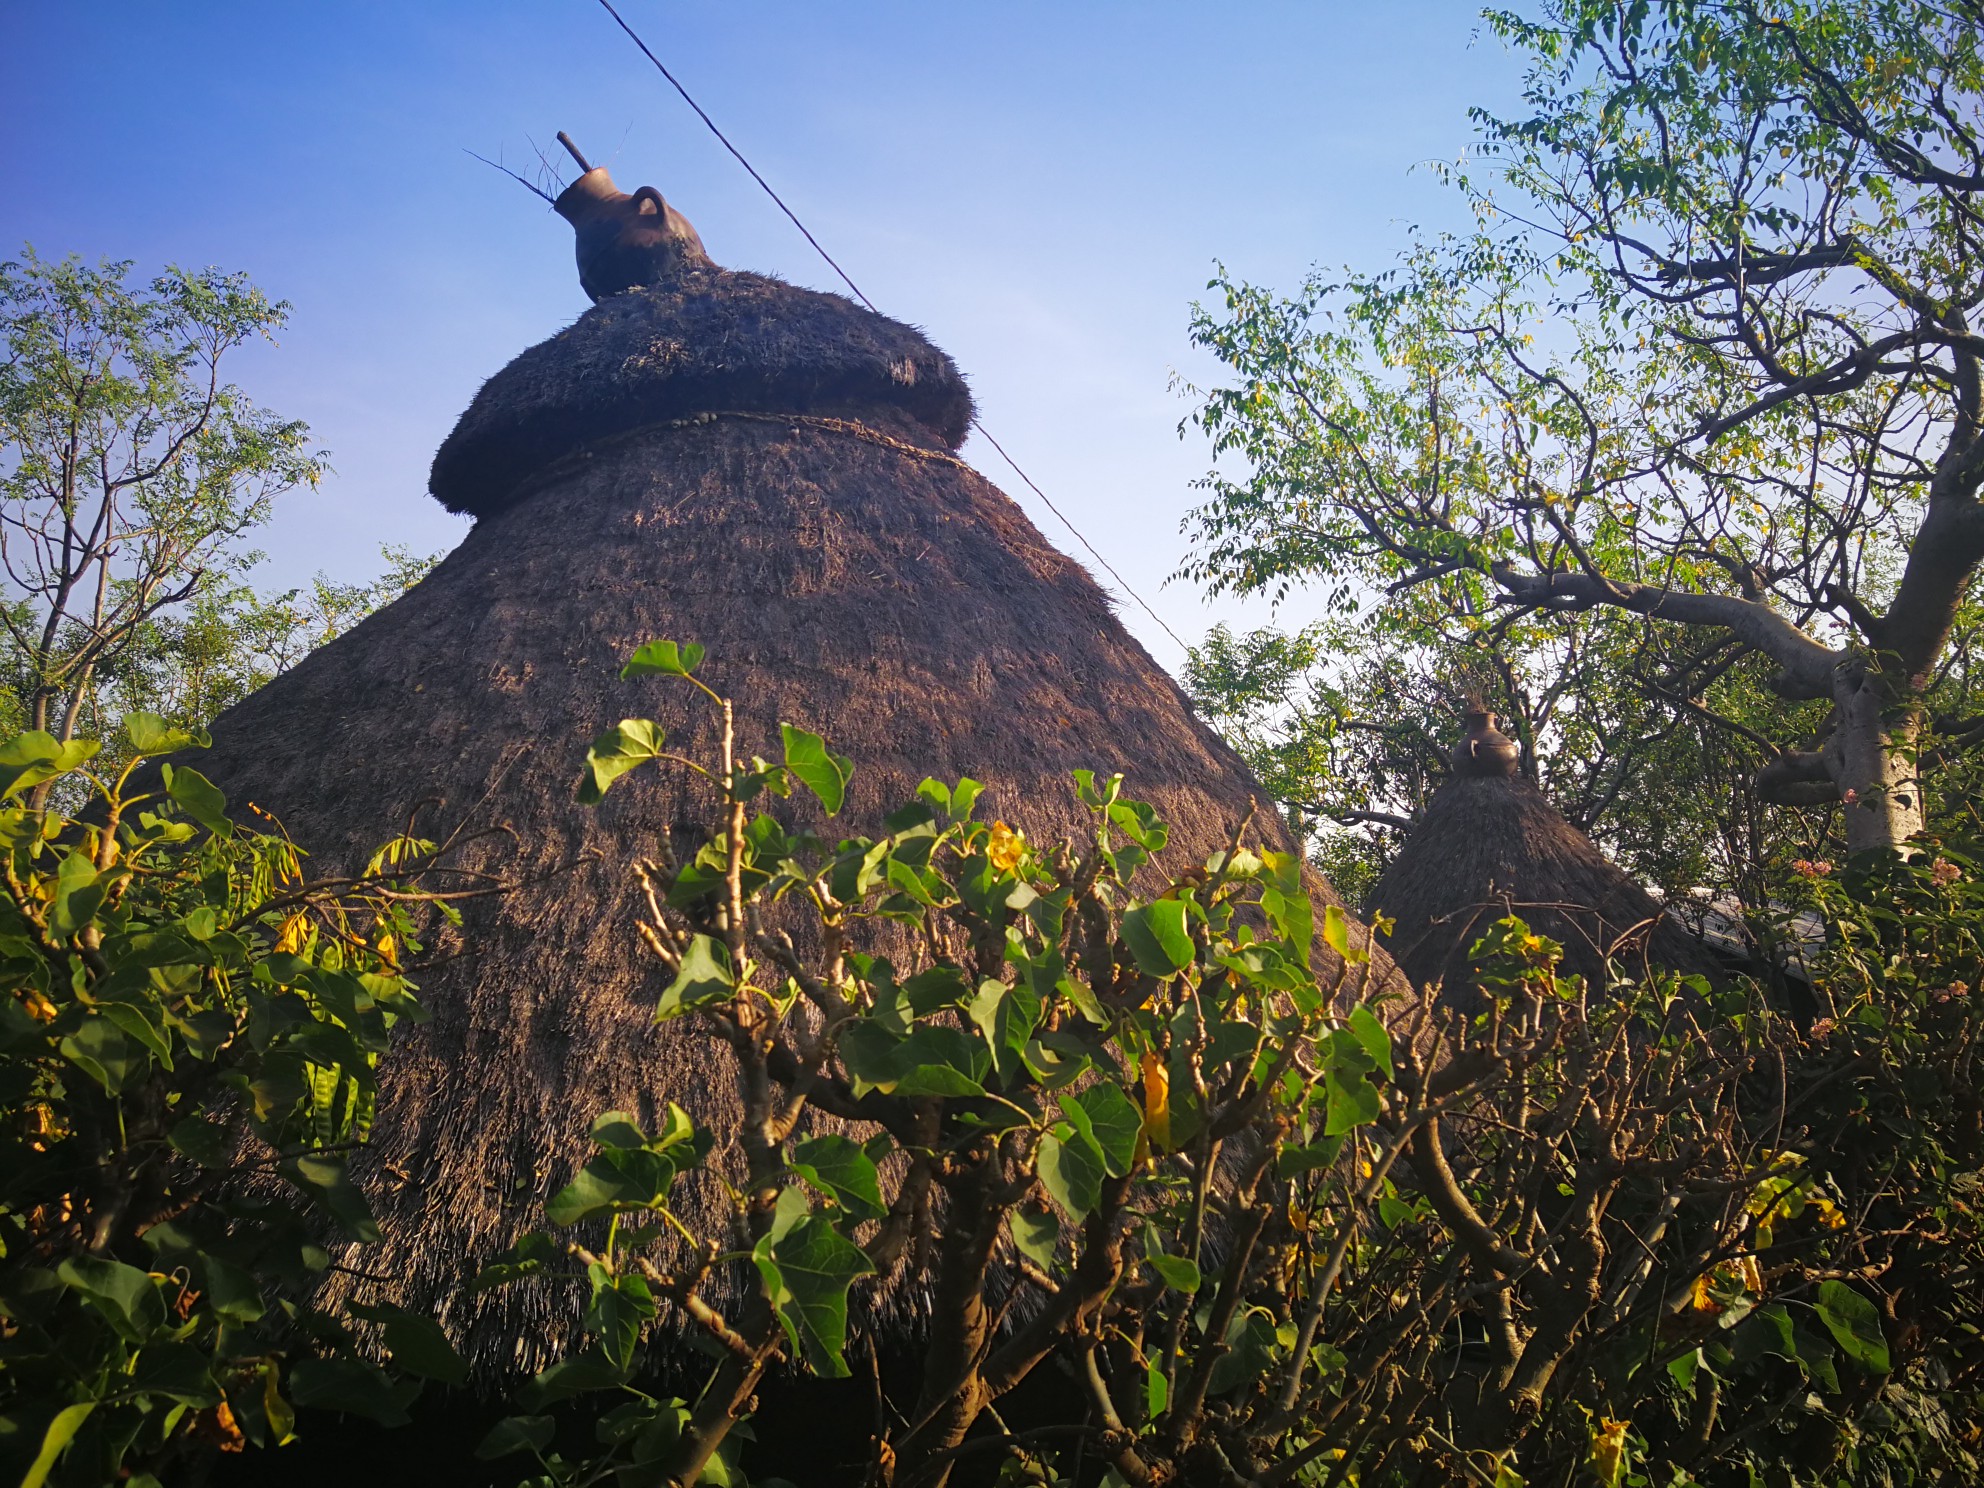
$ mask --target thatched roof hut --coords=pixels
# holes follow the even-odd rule
[[[394,1048],[381,1072],[382,1107],[362,1172],[387,1237],[364,1269],[399,1279],[413,1303],[436,1303],[485,1368],[534,1368],[567,1318],[548,1293],[512,1288],[469,1299],[459,1284],[541,1215],[540,1200],[571,1173],[594,1115],[618,1107],[652,1120],[671,1097],[720,1127],[732,1089],[715,1045],[686,1024],[650,1025],[658,984],[632,933],[628,866],[662,831],[709,821],[710,804],[681,778],[643,773],[594,810],[574,803],[576,771],[596,730],[625,715],[658,716],[687,754],[714,755],[713,723],[685,691],[618,681],[623,658],[653,637],[706,645],[702,676],[735,699],[741,748],[771,754],[783,719],[820,732],[857,763],[841,825],[870,831],[927,776],[971,775],[989,787],[983,809],[1050,841],[1086,821],[1068,777],[1077,768],[1118,771],[1172,823],[1174,850],[1199,857],[1224,844],[1251,808],[1261,838],[1288,847],[1273,805],[1121,623],[1088,573],[1050,546],[1015,504],[957,457],[973,408],[958,368],[917,331],[834,296],[715,266],[675,234],[629,270],[643,286],[614,294],[491,378],[436,455],[433,496],[478,518],[462,545],[411,591],[224,715],[203,766],[234,799],[272,810],[325,867],[359,861],[426,801],[426,821],[476,820],[511,834],[474,843],[467,860],[530,882],[502,899],[470,902],[458,948],[420,979],[433,1019]]]
[[[1464,1007],[1474,1004],[1471,947],[1494,921],[1512,913],[1565,947],[1565,969],[1600,990],[1615,976],[1661,968],[1721,979],[1718,961],[1563,815],[1519,768],[1519,748],[1496,728],[1494,714],[1477,709],[1467,715],[1465,734],[1452,753],[1453,776],[1435,792],[1391,865],[1368,896],[1365,910],[1395,922],[1384,942],[1403,971],[1419,985],[1443,984],[1445,1000]]]

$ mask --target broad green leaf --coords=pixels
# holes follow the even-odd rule
[[[1197,1293],[1203,1283],[1199,1267],[1189,1258],[1159,1253],[1147,1257],[1150,1264],[1169,1287],[1187,1294]]]
[[[420,1390],[415,1380],[395,1380],[377,1365],[355,1358],[312,1358],[300,1359],[290,1371],[290,1390],[299,1406],[362,1416],[384,1426],[395,1427],[409,1424],[407,1409]]]
[[[596,1263],[588,1268],[593,1291],[585,1317],[585,1327],[598,1341],[601,1351],[616,1367],[631,1369],[635,1349],[645,1326],[656,1317],[658,1309],[647,1281],[638,1274],[614,1276]]]
[[[100,747],[95,741],[73,740],[65,745],[57,742],[51,734],[30,730],[0,745],[0,799],[10,798],[80,766],[96,754]]]
[[[969,1008],[971,1018],[981,1031],[990,1050],[993,1068],[1003,1085],[1010,1086],[1022,1063],[1021,1055],[1039,1020],[1040,998],[1025,982],[1010,986],[994,978],[983,980]]]
[[[1821,1283],[1815,1310],[1841,1350],[1874,1373],[1887,1373],[1892,1366],[1878,1310],[1866,1298],[1843,1282],[1828,1280]]]
[[[837,815],[843,803],[847,784],[852,774],[852,764],[846,757],[831,754],[821,736],[782,722],[781,729],[785,754],[784,762],[793,776],[816,796],[829,816]]]
[[[133,1080],[143,1075],[149,1067],[150,1059],[146,1051],[131,1040],[122,1028],[105,1016],[95,1015],[86,1018],[77,1028],[75,1033],[62,1039],[58,1047],[62,1055],[97,1080],[109,1094],[116,1096]]]
[[[517,1391],[517,1399],[526,1409],[534,1411],[557,1402],[595,1391],[618,1388],[626,1382],[627,1374],[601,1353],[590,1350],[550,1365]]]
[[[1076,1220],[1082,1220],[1099,1205],[1106,1169],[1101,1151],[1094,1138],[1070,1123],[1059,1123],[1042,1138],[1038,1149],[1037,1170],[1050,1195]]]
[[[543,1452],[550,1444],[555,1434],[556,1423],[552,1417],[541,1415],[507,1417],[497,1423],[484,1437],[475,1450],[477,1460],[492,1460],[520,1451]]]
[[[73,937],[92,922],[107,893],[109,884],[101,881],[93,862],[81,852],[71,851],[64,856],[57,873],[48,918],[50,932],[65,941]]]
[[[223,793],[199,772],[189,767],[166,765],[161,768],[171,799],[190,816],[218,838],[232,837],[233,825],[226,815],[226,801]]]
[[[794,1145],[792,1172],[837,1202],[858,1218],[878,1218],[886,1212],[877,1169],[862,1146],[836,1133],[799,1141]]]
[[[1063,1111],[1086,1131],[1095,1144],[1111,1177],[1128,1176],[1134,1164],[1138,1139],[1143,1129],[1143,1118],[1139,1107],[1114,1083],[1104,1081],[1086,1088],[1071,1098],[1065,1095],[1059,1098]]]
[[[544,1205],[546,1218],[554,1225],[571,1226],[600,1213],[653,1207],[665,1201],[679,1168],[668,1154],[646,1148],[624,1149],[605,1149]]]
[[[735,983],[726,946],[708,935],[696,934],[683,954],[679,971],[658,1001],[654,1022],[665,1022],[691,1011],[727,1000],[735,993]]]
[[[434,1318],[413,1313],[394,1305],[354,1306],[353,1314],[382,1325],[384,1344],[395,1365],[409,1373],[453,1386],[465,1384],[469,1365],[457,1352],[439,1324]]]
[[[167,1309],[158,1284],[144,1271],[114,1260],[85,1255],[64,1260],[55,1270],[61,1281],[79,1294],[122,1337],[133,1343],[145,1343],[166,1326]]]
[[[348,1237],[363,1244],[377,1244],[382,1235],[360,1190],[351,1180],[344,1160],[334,1155],[302,1156],[281,1165],[279,1171],[301,1190],[315,1200],[338,1221]]]
[[[1360,1077],[1343,1078],[1334,1069],[1326,1075],[1326,1095],[1327,1101],[1324,1135],[1328,1137],[1340,1136],[1359,1126],[1375,1121],[1379,1113],[1379,1098],[1377,1090],[1366,1080]]]
[[[589,750],[576,798],[581,804],[594,805],[602,801],[613,783],[623,775],[660,755],[666,739],[665,731],[652,721],[643,719],[625,719],[598,734]]]
[[[1349,1030],[1387,1080],[1393,1078],[1392,1047],[1390,1037],[1380,1020],[1367,1006],[1360,1005],[1353,1009],[1347,1021]]]
[[[1162,1360],[1158,1352],[1153,1351],[1146,1364],[1145,1403],[1147,1416],[1153,1420],[1163,1415],[1169,1407],[1169,1384],[1162,1367]]]
[[[752,1255],[792,1345],[818,1374],[832,1378],[846,1377],[849,1372],[843,1354],[846,1337],[847,1291],[856,1278],[874,1272],[867,1255],[820,1217],[808,1215],[761,1238]]]
[[[619,1149],[638,1149],[648,1145],[648,1138],[632,1115],[620,1111],[608,1111],[596,1119],[590,1130],[591,1139],[597,1147]]]
[[[705,656],[705,648],[699,644],[662,640],[650,642],[638,648],[619,672],[622,679],[632,679],[652,675],[690,676]]]
[[[873,1090],[904,1095],[964,1096],[985,1094],[983,1080],[990,1070],[990,1056],[986,1045],[961,1029],[935,1024],[919,1024],[906,1039],[897,1039],[875,1022],[855,1022],[842,1033],[838,1050],[858,1095]]]
[[[122,715],[121,726],[133,753],[140,756],[155,756],[168,754],[192,747],[208,748],[211,741],[203,730],[187,730],[169,724],[159,715],[143,711],[132,711]]]
[[[1060,1228],[1057,1216],[1051,1211],[1036,1212],[1024,1209],[1015,1209],[1009,1213],[1009,1225],[1013,1241],[1019,1252],[1044,1270],[1051,1273],[1055,1265]]]
[[[1187,929],[1187,910],[1184,902],[1175,899],[1158,901],[1125,913],[1121,925],[1122,938],[1131,950],[1141,970],[1154,977],[1167,978],[1190,966],[1195,958],[1195,949]]]

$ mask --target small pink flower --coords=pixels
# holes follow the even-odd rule
[[[1851,806],[1858,803],[1859,797],[1857,790],[1853,788],[1849,788],[1844,791],[1842,799],[1846,805]]]
[[[1815,1043],[1823,1043],[1836,1027],[1836,1021],[1828,1016],[1815,1021],[1809,1031],[1808,1038]]]
[[[1936,885],[1946,887],[1962,878],[1962,870],[1956,865],[1938,856],[1930,866],[1930,876]]]
[[[1968,984],[1962,981],[1954,981],[1947,987],[1934,991],[1931,995],[1931,1002],[1940,1005],[1967,996],[1970,990]]]
[[[1790,867],[1795,874],[1808,879],[1814,879],[1831,875],[1834,865],[1828,860],[1809,860],[1801,858],[1793,861]]]

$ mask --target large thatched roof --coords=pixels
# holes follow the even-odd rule
[[[1512,913],[1565,947],[1565,971],[1584,976],[1595,990],[1606,986],[1612,974],[1636,974],[1651,967],[1721,978],[1715,958],[1553,806],[1534,782],[1518,772],[1516,748],[1493,727],[1493,715],[1475,714],[1453,757],[1455,774],[1434,793],[1399,853],[1366,900],[1365,910],[1396,921],[1384,942],[1403,971],[1421,986],[1442,981],[1448,1001],[1472,1006],[1470,948],[1494,921]]]
[[[413,1300],[438,1300],[487,1367],[536,1367],[566,1315],[545,1293],[512,1289],[467,1299],[460,1283],[540,1215],[539,1200],[572,1171],[594,1115],[616,1106],[652,1119],[670,1097],[719,1125],[733,1094],[716,1049],[685,1024],[650,1025],[658,984],[632,933],[628,864],[668,828],[710,819],[681,777],[639,776],[594,810],[574,804],[576,772],[591,735],[623,715],[659,716],[689,754],[713,754],[713,725],[685,689],[618,681],[625,655],[652,637],[704,643],[708,681],[736,698],[741,747],[771,754],[781,719],[820,731],[858,763],[841,826],[870,830],[927,775],[971,775],[989,786],[985,808],[1049,841],[1084,821],[1068,772],[1118,770],[1172,822],[1175,851],[1200,856],[1222,844],[1252,807],[1258,833],[1285,848],[1277,816],[1230,749],[1192,717],[1178,688],[1122,626],[1090,576],[1048,544],[1015,504],[953,455],[971,406],[956,367],[914,329],[775,279],[699,266],[648,289],[609,298],[489,381],[440,452],[432,480],[437,498],[481,518],[463,543],[412,591],[221,717],[204,766],[233,798],[273,810],[326,867],[357,861],[427,800],[427,820],[452,823],[468,813],[513,835],[476,843],[470,860],[536,881],[501,900],[471,902],[457,951],[421,979],[434,1018],[391,1052],[365,1178],[387,1235],[364,1269],[399,1279]]]

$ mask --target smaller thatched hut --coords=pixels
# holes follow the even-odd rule
[[[1495,714],[1477,708],[1466,715],[1466,732],[1451,754],[1452,777],[1433,795],[1402,850],[1372,891],[1365,908],[1393,921],[1386,945],[1399,965],[1416,984],[1440,984],[1448,1001],[1465,1006],[1475,996],[1471,948],[1493,921],[1514,913],[1564,947],[1564,969],[1600,989],[1614,977],[1661,969],[1721,978],[1717,960],[1552,805],[1535,783],[1520,772],[1520,748],[1496,728]]]

